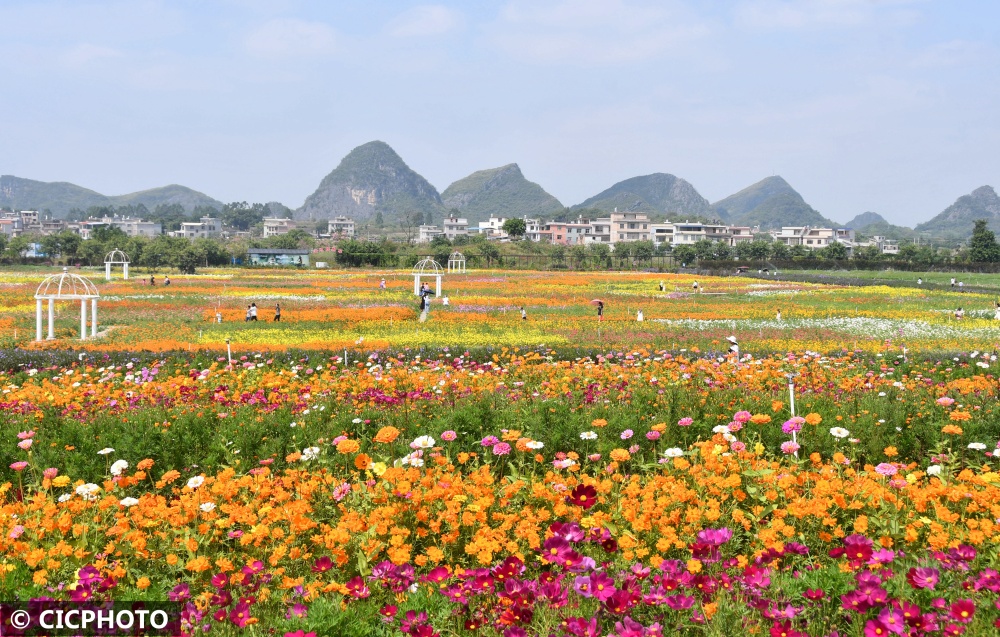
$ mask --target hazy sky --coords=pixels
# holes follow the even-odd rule
[[[1000,3],[993,0],[616,0],[475,2],[435,4],[360,1],[228,0],[57,2],[0,0],[0,173],[47,181],[68,181],[111,195],[173,183],[187,185],[223,201],[273,201],[297,208],[348,151],[374,138],[385,141],[440,190],[472,171],[517,162],[525,174],[569,206],[623,179],[659,171],[681,176],[714,202],[768,175],[781,174],[822,214],[841,222],[869,209],[905,226],[926,220],[977,186],[1000,184]]]

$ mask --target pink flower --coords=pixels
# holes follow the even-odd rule
[[[783,423],[782,430],[785,434],[790,434],[793,432],[801,431],[802,425],[805,421],[803,417],[796,416]]]
[[[10,465],[10,468],[15,471],[21,471],[27,467],[28,463],[25,461],[18,461]]]
[[[35,431],[24,431],[18,433],[18,438],[22,440],[33,438],[35,435]]]
[[[730,443],[730,450],[737,453],[742,452],[746,450],[746,444],[740,441],[734,441]]]
[[[654,441],[660,438],[661,434],[659,431],[650,431],[646,433],[647,440]]]
[[[786,454],[794,454],[800,449],[800,445],[793,441],[787,441],[782,443],[780,447],[781,451]]]
[[[734,415],[733,420],[739,423],[743,424],[750,421],[752,417],[751,412],[743,410],[738,412]]]
[[[457,437],[457,433],[452,430],[449,430],[442,432],[440,438],[445,441],[454,441]]]
[[[593,454],[589,454],[588,459],[592,462],[596,462],[600,461],[601,457],[601,454],[597,453]]]
[[[25,439],[18,443],[18,447],[23,450],[27,450],[31,448],[33,441],[32,439]]]
[[[48,468],[43,471],[43,478],[50,479],[50,480],[54,478],[58,475],[58,468]]]
[[[492,446],[492,451],[494,455],[500,456],[509,454],[511,449],[510,445],[505,442],[500,442]]]
[[[15,525],[12,529],[9,534],[9,539],[16,539],[22,535],[25,529],[22,525]]]
[[[881,463],[875,467],[875,471],[881,475],[886,476],[891,476],[895,475],[898,471],[897,467],[893,464],[889,463]]]
[[[627,429],[622,432],[620,436],[622,440],[626,440],[630,439],[633,435],[634,434],[633,430],[629,429]]]
[[[954,404],[955,400],[949,397],[945,396],[937,399],[936,403],[941,406],[947,407]]]
[[[693,425],[693,419],[689,417],[685,417],[680,419],[677,423],[680,426],[686,427],[691,425],[692,423]]]

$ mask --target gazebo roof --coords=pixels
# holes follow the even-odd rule
[[[452,261],[465,261],[466,257],[459,251],[455,251],[450,255],[449,260]]]
[[[433,258],[427,257],[416,264],[412,270],[412,274],[417,275],[440,275],[444,273],[440,264],[436,262]]]
[[[63,268],[63,273],[52,275],[43,280],[36,291],[35,299],[73,300],[95,298],[99,297],[99,293],[95,285],[84,277],[75,274],[69,273],[67,268]]]
[[[107,264],[125,264],[130,263],[129,257],[122,251],[118,249],[116,249],[107,254],[104,263]]]

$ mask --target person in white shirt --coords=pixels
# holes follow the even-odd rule
[[[258,321],[258,312],[256,304],[252,302],[250,309],[250,321]]]
[[[778,309],[776,315],[776,320],[781,321],[781,311],[782,310]]]
[[[640,308],[637,313],[637,321],[639,322],[643,322],[644,320],[644,316],[642,311]]]
[[[732,354],[739,356],[739,347],[737,342],[735,336],[732,335],[725,340],[730,341],[731,345],[728,351]]]

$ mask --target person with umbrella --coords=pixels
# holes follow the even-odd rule
[[[591,300],[591,304],[596,305],[597,311],[598,320],[601,321],[603,320],[603,314],[604,304],[602,300],[598,299]]]

